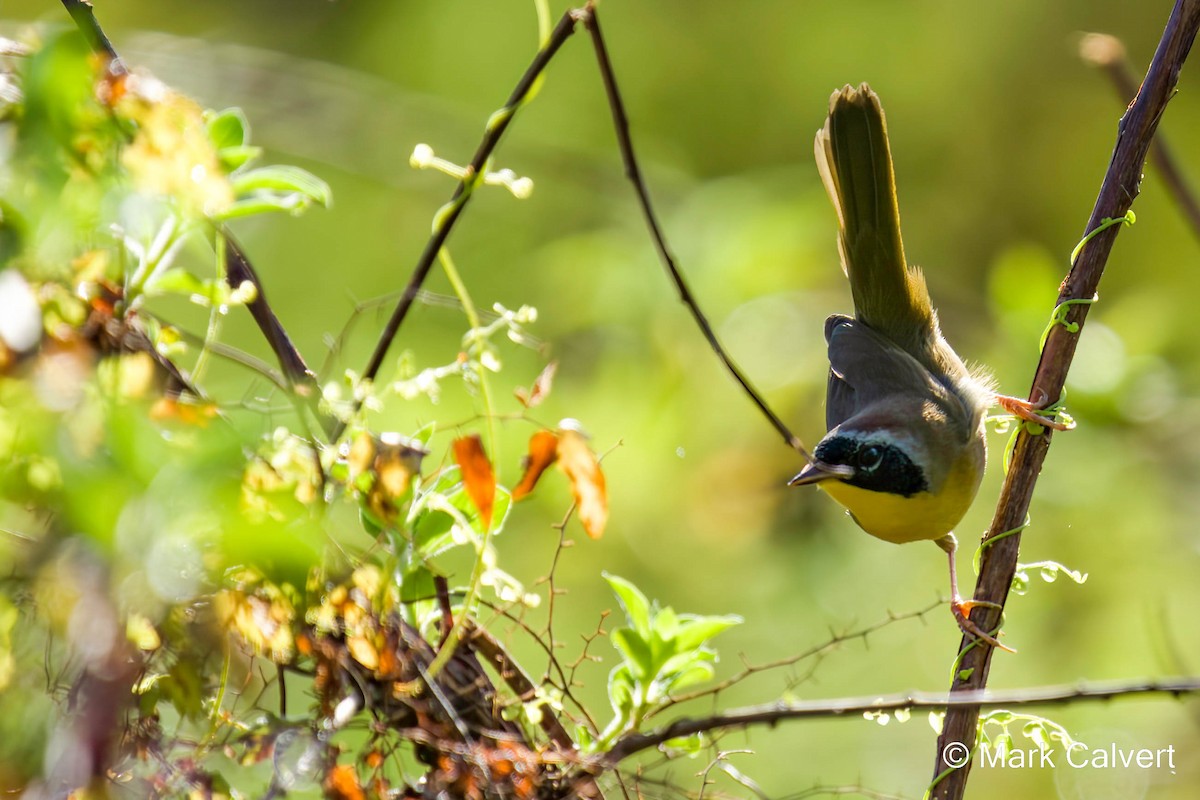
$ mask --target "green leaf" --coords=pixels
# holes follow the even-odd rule
[[[249,124],[244,114],[240,108],[233,107],[217,112],[208,112],[206,121],[209,138],[217,150],[235,147],[241,147],[247,144],[249,140]]]
[[[1014,718],[1014,714],[1010,711],[1003,709],[997,709],[987,714],[984,719],[985,722],[990,722],[1002,725],[1006,725],[1012,722]]]
[[[212,217],[218,221],[225,221],[268,213],[277,212],[284,212],[294,215],[302,214],[311,204],[308,199],[298,194],[281,195],[283,196],[259,194],[251,198],[237,201]]]
[[[675,750],[687,755],[692,755],[700,753],[707,746],[707,741],[702,734],[697,733],[689,736],[671,739],[664,742],[664,747]]]
[[[437,429],[437,425],[436,421],[431,421],[419,429],[410,437],[414,443],[418,444],[427,450],[430,442]]]
[[[268,192],[281,192],[300,195],[327,208],[331,201],[331,192],[327,183],[302,168],[290,165],[272,165],[254,169],[232,177],[231,182],[235,192],[240,197],[251,193]]]
[[[651,634],[650,603],[643,593],[633,584],[625,579],[603,571],[602,575],[617,596],[623,608],[630,623],[639,634],[643,640],[649,639]]]
[[[672,676],[667,683],[665,690],[669,692],[711,680],[715,675],[715,669],[711,664],[703,661],[695,661]]]
[[[164,695],[172,704],[180,716],[193,719],[200,718],[204,715],[203,701],[204,697],[204,678],[200,673],[199,665],[189,660],[179,660],[171,668],[168,673],[158,684]]]
[[[461,475],[458,465],[450,465],[443,468],[436,473],[434,483],[422,494],[432,494],[439,493],[445,495],[450,495],[461,481]]]
[[[675,651],[674,641],[680,629],[678,617],[672,608],[668,606],[659,610],[653,617],[652,622],[653,632],[657,638],[672,645],[671,651]]]
[[[413,563],[402,573],[400,587],[400,601],[406,603],[411,603],[419,600],[428,599],[436,595],[433,573],[421,563]]]
[[[176,294],[187,295],[198,294],[211,298],[211,287],[204,281],[185,269],[175,267],[164,271],[156,276],[144,289],[147,294]]]
[[[1052,747],[1048,735],[1047,737],[1046,724],[1041,720],[1033,720],[1026,724],[1023,729],[1023,734],[1034,742],[1038,747],[1040,751],[1044,752]]]
[[[255,146],[242,146],[228,147],[217,150],[217,157],[221,164],[228,172],[232,172],[260,158],[263,152],[262,148]]]
[[[413,545],[422,558],[431,558],[445,552],[455,546],[452,530],[454,522],[453,516],[443,511],[435,510],[421,513],[413,525]]]
[[[633,676],[644,681],[654,677],[653,658],[650,645],[631,628],[621,628],[614,631],[611,637],[614,644],[622,654],[626,663],[630,666]]]
[[[624,663],[617,666],[610,672],[608,684],[608,693],[612,707],[622,722],[627,718],[633,707],[633,696],[634,682],[628,666]]]
[[[680,651],[693,650],[722,632],[744,621],[742,617],[735,615],[713,616],[682,615],[677,636],[676,648]]]
[[[359,511],[360,523],[368,535],[375,536],[379,534],[385,526],[384,522],[363,505],[359,507]]]
[[[664,676],[683,671],[688,668],[694,663],[709,662],[715,662],[717,658],[716,653],[711,650],[705,648],[689,651],[681,652],[669,658],[659,668],[658,673]]]

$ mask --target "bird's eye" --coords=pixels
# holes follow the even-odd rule
[[[858,459],[860,469],[869,472],[875,470],[882,462],[884,453],[882,448],[876,445],[871,445],[864,448],[859,452]]]

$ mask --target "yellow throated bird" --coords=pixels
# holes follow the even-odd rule
[[[790,483],[816,484],[847,509],[859,526],[872,535],[895,544],[932,539],[948,553],[953,613],[963,629],[995,646],[1004,647],[967,618],[973,603],[962,599],[957,588],[953,527],[962,519],[978,491],[986,460],[984,417],[993,404],[1025,419],[1060,430],[1066,427],[1036,413],[1038,407],[1025,400],[995,394],[985,377],[971,373],[943,336],[921,271],[905,261],[885,117],[878,97],[865,83],[857,89],[847,86],[831,95],[828,120],[816,136],[815,153],[819,172],[838,215],[840,261],[850,283],[855,316],[833,315],[824,324],[830,364],[826,410],[828,432],[815,449],[812,461]]]

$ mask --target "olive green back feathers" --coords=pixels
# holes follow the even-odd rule
[[[857,318],[913,354],[928,350],[930,337],[937,337],[937,322],[922,273],[905,262],[892,163],[884,114],[878,96],[864,83],[857,89],[847,86],[832,95],[826,125],[816,134],[815,153],[819,172],[839,218],[839,245],[843,268],[849,279]]]

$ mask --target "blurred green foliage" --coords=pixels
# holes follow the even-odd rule
[[[822,433],[825,358],[820,331],[824,316],[850,307],[834,244],[834,221],[812,165],[809,143],[833,87],[869,79],[887,107],[909,257],[924,267],[948,337],[965,358],[989,365],[1007,392],[1022,393],[1036,363],[1038,341],[1102,176],[1125,101],[1075,54],[1080,32],[1099,29],[1122,37],[1136,70],[1148,63],[1169,4],[1032,0],[990,5],[874,0],[715,4],[607,2],[600,10],[649,180],[681,264],[736,357],[808,442]],[[722,635],[722,651],[763,663],[945,594],[943,561],[932,547],[893,548],[865,536],[823,496],[783,488],[798,464],[721,372],[660,272],[621,172],[589,44],[576,40],[556,59],[537,102],[523,110],[496,162],[536,182],[527,202],[484,191],[452,239],[456,261],[480,306],[538,307],[536,334],[561,364],[555,390],[537,416],[583,418],[605,458],[613,517],[605,539],[559,554],[547,521],[563,514],[563,493],[541,492],[497,544],[506,570],[531,583],[557,560],[556,585],[571,591],[554,613],[561,638],[589,629],[612,601],[600,569],[626,575],[652,597],[705,614],[737,613],[747,621]],[[418,142],[465,163],[488,117],[505,99],[536,44],[529,2],[355,2],[156,3],[132,1],[98,8],[121,54],[213,108],[242,106],[269,161],[299,162],[328,180],[337,204],[318,217],[250,219],[236,224],[290,333],[315,365],[360,300],[398,290],[452,184],[406,164]],[[996,658],[990,684],[999,687],[1199,671],[1200,631],[1189,609],[1199,599],[1200,361],[1192,299],[1200,293],[1197,240],[1151,171],[1135,206],[1139,224],[1123,231],[1081,341],[1066,401],[1080,428],[1056,439],[1035,496],[1024,561],[1057,561],[1091,576],[1085,585],[1035,580],[1009,607],[1005,632],[1021,654]],[[760,731],[734,762],[775,797],[821,782],[916,795],[928,783],[933,739],[927,727],[833,720]],[[818,670],[757,678],[722,695],[724,703],[945,687],[959,634],[948,614],[938,611],[827,655]],[[1200,761],[1183,756],[1177,773],[978,772],[971,783],[974,797],[1192,797]],[[1195,706],[1157,701],[1057,709],[1050,716],[1078,740],[1200,752]],[[415,365],[450,364],[462,347],[460,313],[429,303],[409,319],[397,345]],[[447,391],[440,399],[388,404],[371,426],[412,432],[431,420],[465,424],[481,411],[477,394]],[[253,401],[234,423],[243,432],[268,433],[278,410],[255,403],[266,382],[217,358],[208,366],[213,395]],[[1191,64],[1162,126],[1192,176],[1199,173],[1192,133],[1200,122]],[[9,732],[44,728],[44,701],[3,702],[5,756],[25,765],[41,756],[36,741]],[[383,317],[366,312],[322,376],[361,368]],[[491,453],[502,481],[515,484],[528,428],[500,423]],[[966,544],[986,527],[1000,481],[998,436],[985,486],[957,535]],[[605,678],[619,657],[609,649],[605,663],[580,666],[588,705],[605,708]],[[153,307],[190,331],[205,331],[209,314],[177,296]],[[244,313],[226,318],[221,339],[268,358]],[[518,350],[506,356],[506,376],[527,385],[542,367],[542,354]],[[142,472],[116,429],[110,457],[146,486],[157,478]],[[116,508],[134,489],[97,483],[89,510]],[[2,13],[62,27],[58,6],[25,5]],[[6,534],[0,554],[6,560],[29,545]],[[24,399],[5,394],[0,413],[21,416]],[[5,527],[21,530],[22,507],[4,508]],[[516,637],[513,651],[535,665],[537,649]],[[58,438],[36,424],[20,426],[20,436]],[[44,675],[22,676],[33,699]],[[463,584],[470,563],[446,565]],[[435,276],[428,289],[449,294],[448,282]],[[45,109],[48,131],[62,114]]]

